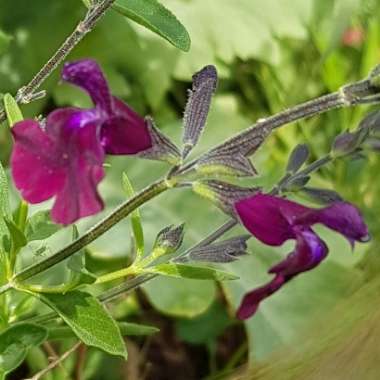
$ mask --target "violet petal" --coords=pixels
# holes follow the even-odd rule
[[[246,198],[235,203],[235,209],[243,225],[259,240],[268,245],[277,246],[281,245],[287,240],[295,237],[292,227],[292,222],[298,215],[302,215],[308,208],[282,198],[276,197],[269,195],[259,193],[247,198]]]
[[[238,309],[236,314],[238,319],[243,320],[247,319],[255,314],[261,301],[268,297],[274,293],[282,287],[286,280],[282,275],[276,275],[270,282],[263,286],[255,289],[245,295]]]
[[[295,250],[288,255],[286,259],[271,268],[267,273],[281,274],[285,276],[288,280],[298,274],[312,269],[318,265],[326,256],[328,252],[328,249],[325,243],[311,230],[307,229],[307,230],[298,228],[297,231],[297,238]]]
[[[354,206],[345,202],[336,202],[325,208],[317,210],[311,210],[300,218],[297,222],[297,224],[310,225],[317,223],[325,224],[325,226],[342,234],[353,244],[354,241],[359,241],[363,242],[368,241],[369,237],[368,233],[368,229],[359,210]]]
[[[12,175],[16,186],[25,200],[32,204],[44,201],[55,195],[63,186],[65,179],[65,170],[57,163],[58,159],[55,142],[42,130],[37,122],[33,120],[25,120],[15,124],[11,131],[15,141],[10,161]]]
[[[112,114],[112,99],[108,85],[100,67],[96,61],[91,59],[84,59],[67,63],[63,66],[62,74],[62,79],[83,89],[89,94],[96,107],[98,107],[108,115]]]
[[[103,204],[97,192],[97,186],[104,175],[103,163],[104,153],[99,141],[99,125],[92,120],[92,110],[84,111],[74,108],[57,109],[48,116],[44,131],[37,122],[32,120],[26,120],[16,124],[12,129],[15,143],[11,159],[12,173],[16,186],[21,192],[24,199],[31,203],[37,203],[48,199],[54,196],[56,197],[52,212],[52,218],[56,223],[67,224],[72,223],[82,217],[94,214],[103,209]]]
[[[274,273],[275,277],[265,285],[255,289],[245,295],[237,312],[238,319],[246,319],[252,316],[257,310],[261,301],[267,298],[277,291],[287,282],[300,273],[313,269],[326,257],[328,250],[324,242],[311,230],[307,230],[297,229],[297,243],[294,251],[284,260],[270,269],[268,273]]]
[[[107,154],[136,154],[152,147],[152,141],[144,119],[130,108],[129,106],[117,98],[113,96],[113,105],[114,107],[113,116],[109,118],[102,124],[101,135],[101,142],[104,149]]]

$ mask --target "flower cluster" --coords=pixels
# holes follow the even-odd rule
[[[12,175],[16,186],[24,199],[30,203],[37,203],[56,197],[52,211],[52,221],[63,224],[70,224],[82,217],[95,214],[103,208],[103,203],[97,191],[97,186],[104,176],[103,162],[106,154],[117,155],[139,154],[143,156],[159,158],[159,153],[165,153],[165,147],[157,148],[157,141],[161,143],[167,141],[154,127],[151,119],[141,117],[125,103],[111,94],[104,75],[96,62],[89,59],[68,63],[63,67],[62,80],[77,86],[88,93],[95,105],[92,109],[84,109],[71,107],[58,109],[49,114],[45,121],[26,120],[16,123],[12,129],[14,140],[14,147],[11,158]]]
[[[363,242],[368,240],[368,230],[357,208],[350,204],[342,201],[336,202],[324,208],[318,209],[307,207],[286,199],[261,193],[257,193],[247,198],[241,199],[235,203],[235,210],[244,227],[249,231],[260,241],[271,246],[279,246],[290,239],[294,239],[296,243],[294,251],[289,254],[286,259],[269,269],[269,274],[274,274],[274,278],[267,284],[246,294],[237,312],[238,318],[245,319],[253,315],[257,310],[260,302],[277,291],[287,282],[299,274],[314,268],[327,256],[328,249],[325,243],[311,228],[314,224],[320,223],[346,237],[353,247],[355,241]]]

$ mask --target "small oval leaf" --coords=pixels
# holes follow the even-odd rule
[[[16,123],[23,120],[23,116],[19,108],[17,103],[11,94],[7,93],[6,95],[5,93],[3,100],[6,113],[9,124],[10,128],[11,127]]]

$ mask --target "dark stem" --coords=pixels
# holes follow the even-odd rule
[[[351,106],[356,104],[360,101],[355,99],[356,100],[347,101],[346,97],[340,92],[334,92],[334,93],[322,96],[285,110],[275,115],[265,118],[260,119],[250,127],[234,136],[228,139],[212,149],[215,150],[221,146],[233,144],[236,142],[242,141],[246,136],[248,138],[254,131],[258,127],[271,131],[275,129],[295,121],[307,118],[338,108],[345,106]],[[187,171],[195,165],[200,158],[196,158],[179,169],[176,174],[183,173]]]
[[[16,96],[16,101],[19,103],[28,103],[31,101],[36,99],[35,92],[57,67],[83,38],[87,33],[91,31],[97,22],[112,5],[116,0],[104,0],[94,5],[87,11],[85,18],[79,22],[75,29],[52,56],[32,79],[29,83],[18,90]],[[0,122],[4,121],[6,118],[5,110],[0,110]]]

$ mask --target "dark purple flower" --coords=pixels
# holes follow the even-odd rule
[[[149,152],[157,153],[158,149],[155,145],[157,138],[151,121],[147,121],[120,100],[111,95],[106,81],[98,64],[92,60],[87,59],[66,64],[63,69],[62,77],[66,81],[76,85],[88,92],[95,105],[93,109],[67,108],[57,109],[48,115],[45,122],[41,123],[33,120],[25,120],[18,123],[11,129],[15,141],[11,159],[12,174],[16,185],[25,200],[31,203],[39,203],[55,196],[55,201],[52,211],[52,218],[56,223],[69,224],[80,218],[97,213],[104,207],[97,191],[97,186],[104,176],[103,162],[105,154],[139,154],[149,157]]]
[[[352,244],[356,241],[368,241],[368,230],[357,208],[347,202],[336,202],[327,207],[319,209],[306,207],[294,202],[278,197],[259,193],[236,202],[235,207],[236,212],[242,223],[257,239],[266,244],[273,246],[278,246],[290,239],[296,240],[295,250],[289,254],[285,260],[270,268],[268,272],[275,275],[269,283],[246,294],[237,312],[238,318],[245,319],[251,316],[256,312],[260,302],[278,290],[287,282],[300,273],[313,269],[327,256],[328,250],[327,246],[310,227],[315,224],[320,223],[344,235]]]
[[[79,87],[86,91],[90,96],[98,113],[101,124],[100,134],[101,138],[101,142],[106,154],[135,154],[151,148],[152,146],[152,141],[146,121],[125,103],[117,98],[112,96],[109,90],[108,85],[99,66],[95,61],[88,59],[65,64],[62,73],[62,79]]]

